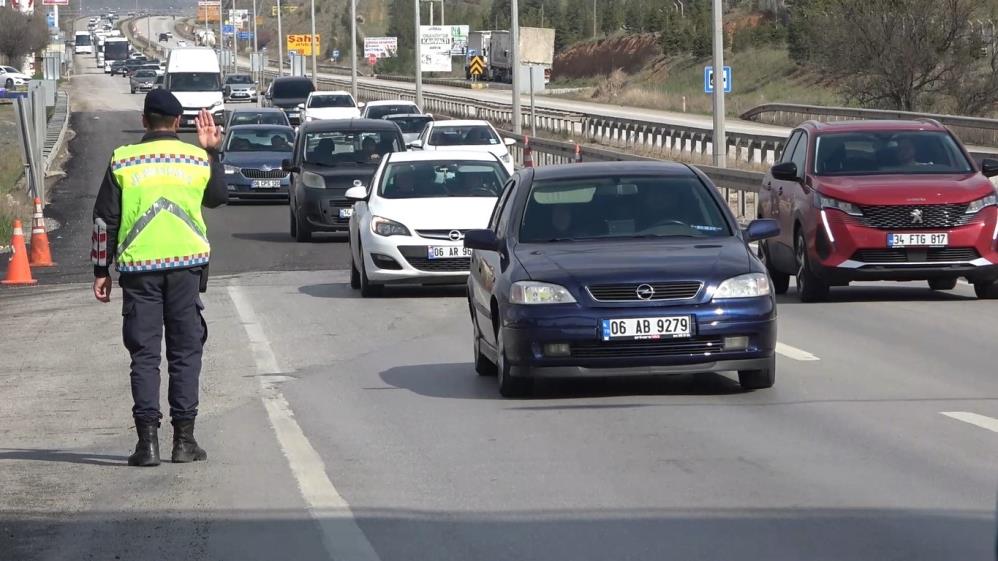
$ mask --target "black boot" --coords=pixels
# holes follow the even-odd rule
[[[207,455],[205,451],[199,447],[193,435],[195,422],[193,418],[188,420],[176,420],[172,421],[174,429],[172,456],[172,463],[186,463],[194,461],[203,461],[207,459]]]
[[[144,421],[136,420],[136,429],[138,436],[138,443],[136,444],[135,451],[128,459],[128,466],[134,466],[151,467],[160,465],[158,433],[159,421]]]

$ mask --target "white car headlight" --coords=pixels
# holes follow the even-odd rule
[[[816,201],[819,208],[831,208],[840,210],[852,216],[863,216],[861,209],[855,204],[824,196],[818,193],[815,193]]]
[[[722,299],[745,298],[766,296],[771,294],[771,286],[768,275],[764,273],[750,273],[727,279],[720,284],[713,294],[713,299]]]
[[[371,223],[371,228],[372,232],[378,235],[387,237],[396,235],[403,236],[410,236],[411,234],[407,227],[398,222],[378,216],[373,216]]]
[[[326,185],[324,179],[321,175],[311,172],[305,172],[301,174],[302,183],[303,183],[305,187],[321,189],[325,189]]]
[[[964,214],[974,214],[987,207],[998,205],[998,194],[992,194],[974,201],[969,204]]]
[[[240,172],[240,168],[239,168],[235,166],[228,165],[223,166],[225,170],[225,174],[229,175],[230,174],[235,174]]]
[[[575,303],[576,301],[572,295],[565,287],[555,284],[533,281],[517,281],[511,286],[510,299],[511,303],[528,305],[543,304],[556,304]]]

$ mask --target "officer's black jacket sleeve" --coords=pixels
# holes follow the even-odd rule
[[[219,161],[217,152],[213,151],[208,151],[211,158],[211,173],[208,185],[203,196],[202,205],[208,208],[215,208],[228,202],[228,192],[225,180],[224,165]]]
[[[93,227],[91,256],[94,267],[94,273],[96,277],[102,277],[107,275],[115,254],[118,232],[121,216],[121,189],[115,179],[109,164],[95,202],[93,213]]]

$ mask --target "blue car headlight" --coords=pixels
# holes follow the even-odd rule
[[[575,299],[565,287],[555,284],[533,281],[519,281],[512,284],[510,294],[510,302],[514,304],[534,305],[539,304],[553,304],[576,303]]]
[[[764,273],[750,273],[730,278],[722,282],[714,292],[713,299],[725,299],[746,298],[766,296],[771,295],[771,285],[768,275]]]
[[[226,175],[235,174],[240,172],[240,168],[233,166],[229,165],[225,165],[224,167],[225,173]]]

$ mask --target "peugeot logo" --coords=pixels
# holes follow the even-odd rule
[[[655,293],[654,288],[650,285],[646,284],[642,284],[637,287],[636,292],[637,297],[642,300],[649,300],[653,298]]]
[[[911,214],[911,224],[924,224],[923,217],[923,211],[920,209],[913,209],[910,214]]]
[[[448,238],[452,241],[458,241],[463,239],[464,235],[458,230],[451,230],[448,234]]]

